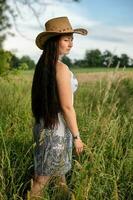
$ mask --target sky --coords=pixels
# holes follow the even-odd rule
[[[26,55],[30,56],[36,63],[42,52],[35,44],[35,39],[37,35],[41,32],[45,30],[44,24],[48,20],[55,17],[67,16],[73,28],[84,28],[88,30],[88,36],[83,36],[78,34],[74,34],[73,48],[71,50],[68,56],[73,60],[76,59],[83,59],[85,55],[86,50],[98,49],[102,52],[108,50],[115,54],[119,56],[123,53],[125,53],[131,58],[133,58],[133,14],[132,10],[133,6],[133,1],[131,0],[80,0],[79,4],[70,0],[66,1],[57,0],[43,0],[41,1],[50,3],[46,6],[43,5],[39,6],[35,4],[35,8],[38,12],[40,24],[37,19],[31,10],[25,6],[18,4],[18,6],[20,13],[16,21],[17,27],[17,31],[14,25],[10,31],[16,35],[13,37],[9,35],[4,43],[4,48],[7,50],[11,50],[19,57]],[[15,9],[15,4],[13,4],[13,0],[8,0],[8,1]],[[11,21],[13,23],[12,18]]]

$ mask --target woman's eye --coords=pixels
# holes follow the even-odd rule
[[[71,41],[72,43],[73,39],[74,38],[71,39],[67,38],[69,39],[65,38],[67,39],[64,39],[64,41]]]

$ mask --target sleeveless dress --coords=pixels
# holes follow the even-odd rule
[[[69,129],[67,125],[61,112],[58,113],[59,122],[58,127],[54,129],[43,129],[43,123],[40,119],[40,123],[33,126],[33,135],[35,147],[34,148],[34,167],[35,175],[51,176],[54,175],[60,176],[64,175],[71,169],[72,161],[72,157],[73,139],[72,134]],[[77,90],[78,86],[78,81],[73,73],[70,70],[71,74],[71,78],[72,98],[72,105],[74,102],[74,92]]]

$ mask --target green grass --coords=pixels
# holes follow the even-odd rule
[[[116,71],[116,70],[116,69],[117,68],[108,68],[96,67],[98,68],[93,67],[91,68],[71,68],[72,71],[78,73],[90,73],[95,72],[93,73],[100,72],[111,72]],[[119,70],[120,72],[124,71],[129,72],[129,71],[133,72],[133,68],[121,68],[117,69],[118,72]]]
[[[67,179],[68,181],[68,185],[75,194],[77,200],[133,200],[133,136],[132,132],[133,128],[133,108],[132,104],[133,100],[133,81],[129,79],[123,80],[119,79],[107,82],[103,81],[80,84],[75,96],[74,106],[77,114],[77,119],[80,132],[85,145],[84,153],[79,157],[73,152],[73,164],[72,171]],[[33,152],[34,146],[32,138],[32,133],[33,121],[31,110],[30,94],[31,90],[31,80],[28,79],[29,75],[28,73],[22,76],[19,74],[17,79],[9,76],[0,79],[0,153],[1,151],[0,158],[1,162],[0,169],[0,199],[5,200],[14,200],[23,199],[24,194],[30,187],[30,181],[33,176]],[[54,197],[50,197],[51,191],[48,187],[45,192],[45,200],[54,200]]]
[[[101,67],[97,68],[94,67],[90,68],[83,68],[73,67],[75,68],[71,68],[69,69],[75,73],[90,73],[105,72],[113,72],[117,70],[115,69],[117,68],[101,68],[103,67],[99,68]],[[23,76],[23,75],[26,76],[32,76],[34,72],[33,70],[29,70],[23,71],[19,70],[19,74]],[[133,72],[133,68],[121,68],[117,69],[118,72],[124,72],[122,71],[127,72]]]

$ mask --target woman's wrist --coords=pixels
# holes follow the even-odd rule
[[[74,140],[79,139],[80,139],[80,135],[79,132],[75,134],[74,133],[73,138]]]

